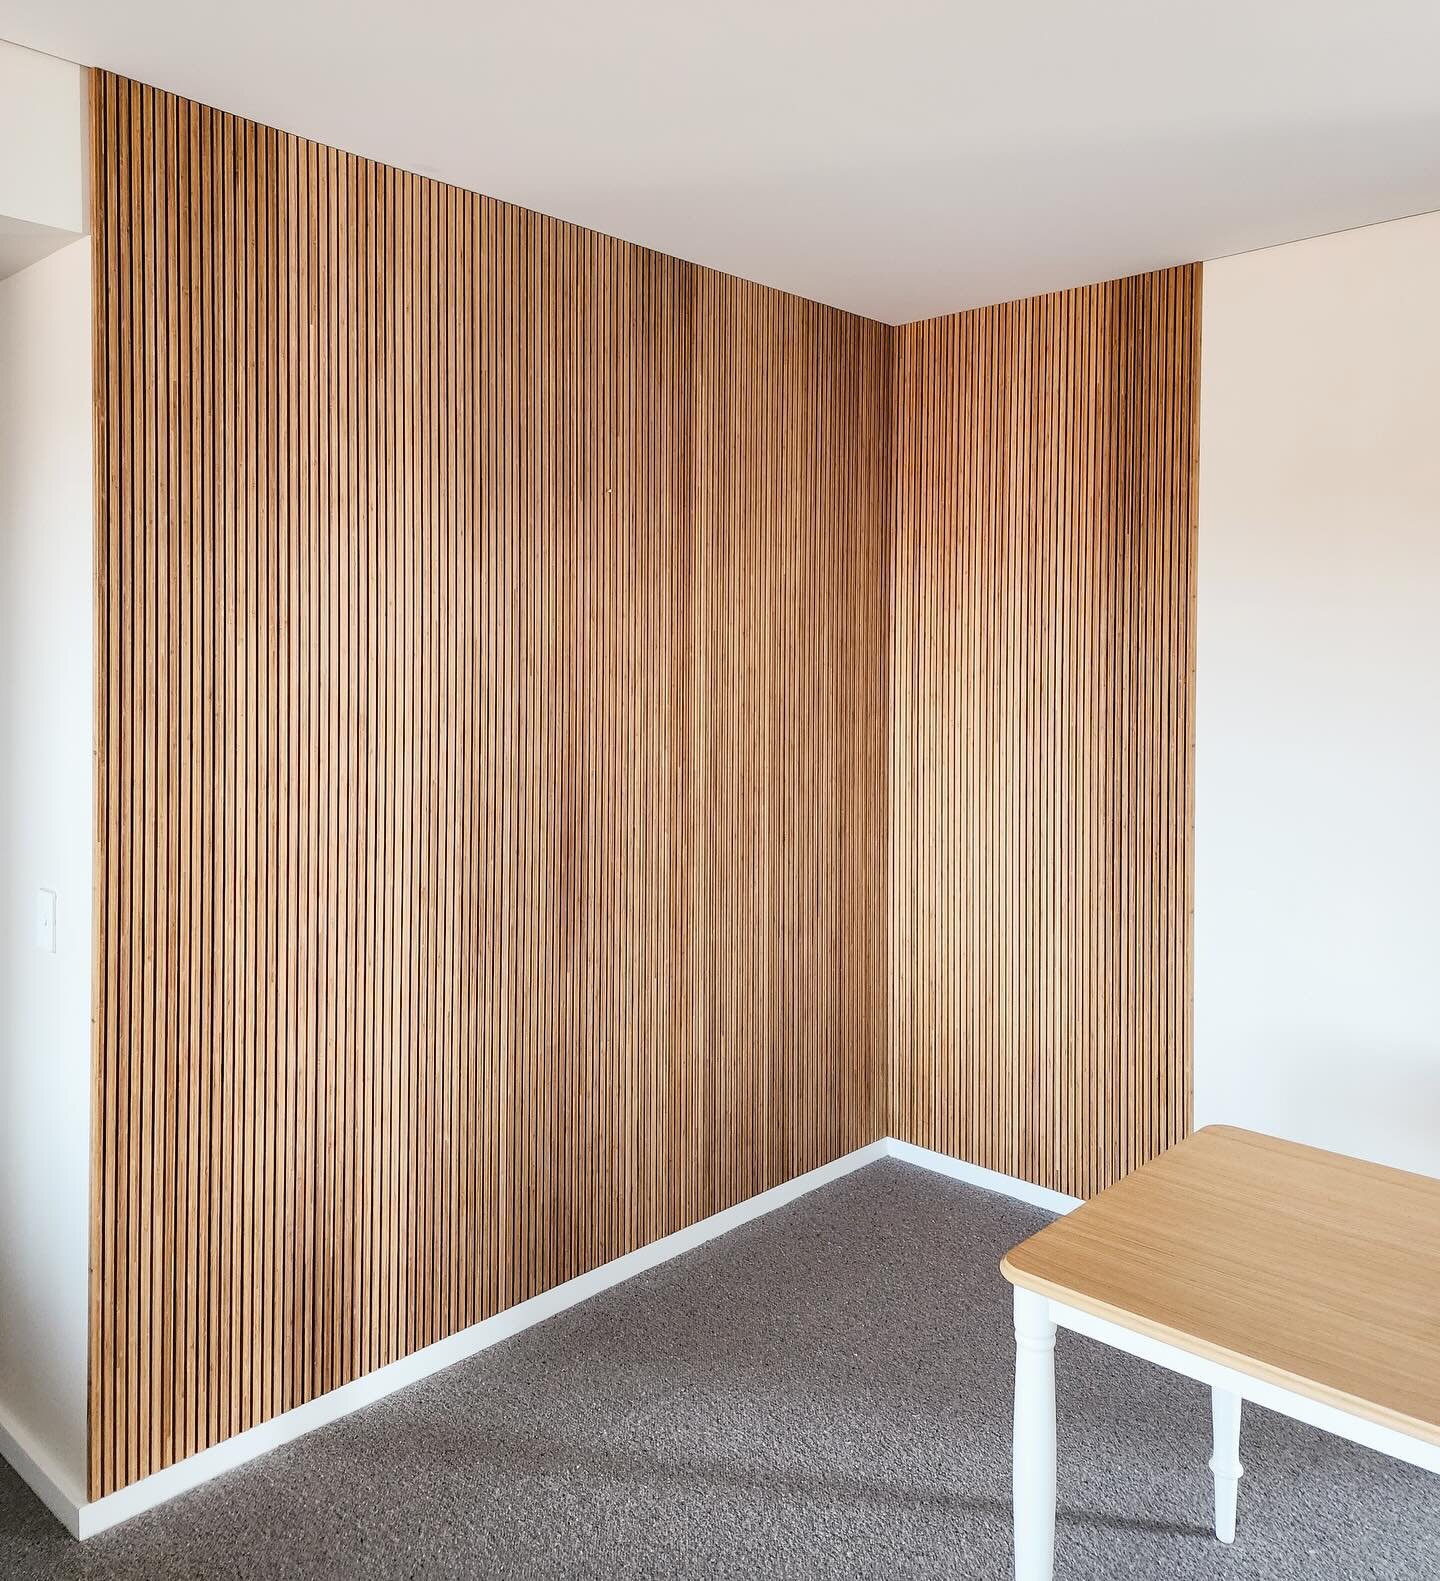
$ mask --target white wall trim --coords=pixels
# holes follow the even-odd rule
[[[157,1506],[271,1450],[379,1400],[617,1285],[883,1158],[892,1157],[1060,1214],[1077,1207],[1080,1200],[887,1136],[615,1260],[206,1449],[96,1501],[87,1502],[44,1462],[0,1414],[0,1451],[74,1536],[84,1539]]]
[[[989,1191],[995,1192],[1057,1214],[1067,1214],[1082,1204],[1081,1199],[1014,1177],[957,1159],[951,1156],[893,1138],[886,1138],[888,1155]]]
[[[886,1156],[886,1140],[881,1139],[615,1260],[206,1449],[96,1501],[61,1508],[36,1489],[67,1526],[82,1539],[132,1518],[268,1451],[379,1400],[397,1390],[467,1358],[558,1313]],[[21,1475],[31,1480],[25,1467],[13,1461]]]
[[[84,1503],[83,1495],[24,1431],[9,1412],[0,1403],[0,1454],[14,1469],[73,1536],[81,1536],[79,1513]]]

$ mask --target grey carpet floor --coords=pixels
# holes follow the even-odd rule
[[[1046,1222],[1044,1213],[889,1160],[862,1171],[84,1545],[74,1543],[0,1462],[0,1577],[245,1577],[950,1577],[1001,1581],[1009,1575],[1009,1410],[1012,1364],[1009,1293],[996,1268],[1002,1252]],[[1251,1406],[1245,1409],[1239,1540],[1228,1550],[1210,1536],[1209,1409],[1201,1387],[1062,1332],[1057,1355],[1060,1428],[1058,1575],[1063,1578],[1272,1578],[1276,1581],[1433,1581],[1440,1576],[1440,1480]]]

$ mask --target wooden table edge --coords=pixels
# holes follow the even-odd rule
[[[1296,1395],[1321,1403],[1421,1441],[1440,1446],[1440,1425],[1416,1419],[1218,1345],[1084,1295],[1015,1268],[1007,1254],[1001,1259],[1000,1270],[1009,1283],[1128,1330],[1260,1381],[1281,1387]]]

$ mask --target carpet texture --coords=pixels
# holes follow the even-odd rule
[[[941,1577],[1001,1581],[1010,1574],[1009,1418],[1012,1365],[1009,1289],[997,1271],[1001,1253],[1046,1222],[1046,1214],[892,1160],[874,1165],[82,1546],[74,1542],[0,1462],[0,1575],[7,1578],[586,1577]],[[1273,1578],[1279,1581],[1435,1581],[1440,1575],[1440,1480],[1251,1406],[1245,1408],[1238,1542],[1227,1550],[1210,1536],[1209,1409],[1202,1387],[1063,1332],[1057,1346],[1059,1458],[1058,1578]]]

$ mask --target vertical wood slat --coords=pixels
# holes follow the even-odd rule
[[[1198,410],[1200,266],[1190,266],[900,328],[896,353],[891,758],[889,1123],[891,1135],[1068,1193],[1088,1196],[1182,1137],[1191,1125],[1191,866],[1193,795],[1195,477]]]
[[[891,330],[95,74],[94,127],[97,570],[97,951],[90,1493],[96,1496],[884,1133]]]

